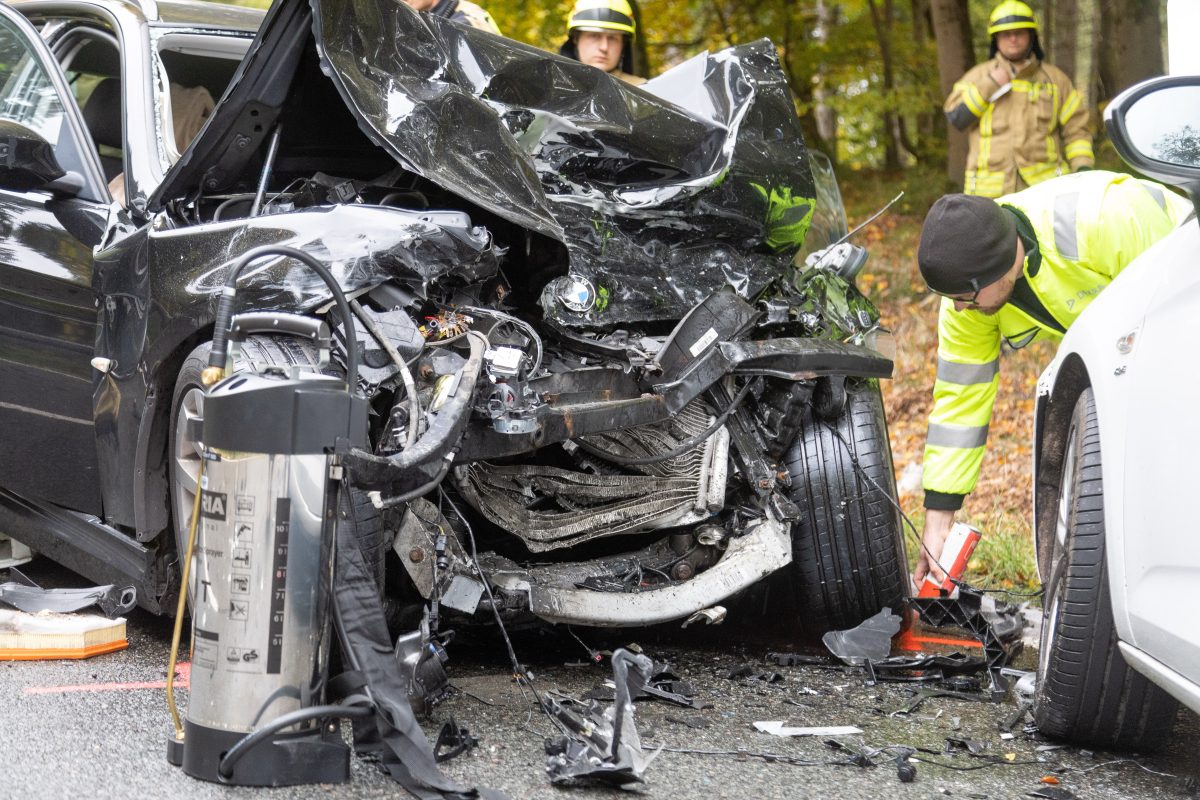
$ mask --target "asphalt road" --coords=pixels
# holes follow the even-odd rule
[[[910,687],[896,684],[865,686],[862,673],[834,668],[772,666],[764,657],[769,650],[797,649],[781,638],[732,621],[723,626],[687,635],[627,631],[608,640],[577,630],[592,647],[605,648],[634,640],[698,689],[698,698],[712,707],[697,711],[650,700],[637,703],[637,726],[644,742],[665,747],[646,771],[645,797],[793,798],[806,796],[848,798],[1023,797],[1049,775],[1074,797],[1104,798],[1186,797],[1199,776],[1200,727],[1195,716],[1181,712],[1169,749],[1152,757],[1089,752],[1071,747],[1058,748],[1017,726],[1014,739],[1004,739],[996,723],[1014,711],[1011,701],[999,705],[940,698],[928,700],[912,714],[895,714],[911,697]],[[129,619],[130,647],[125,651],[80,662],[0,662],[0,784],[3,796],[17,798],[195,797],[348,798],[405,796],[371,764],[355,761],[350,785],[267,789],[226,788],[196,781],[169,765],[164,754],[171,729],[162,688],[141,688],[164,680],[170,636],[169,622],[137,611]],[[424,729],[432,736],[450,715],[480,739],[481,747],[444,765],[448,774],[463,781],[499,789],[513,798],[595,798],[628,796],[613,789],[551,787],[545,774],[543,743],[551,728],[531,707],[529,695],[512,681],[504,650],[483,636],[465,637],[451,646],[451,677],[459,693],[438,707]],[[514,640],[519,655],[535,673],[538,688],[578,696],[612,675],[607,666],[566,666],[586,655],[582,645],[562,633],[528,633]],[[919,749],[914,782],[900,783],[895,763],[877,755],[874,768],[849,765],[851,751],[835,749],[820,739],[779,738],[755,731],[754,721],[782,720],[791,725],[856,725],[864,733],[840,738],[858,752],[900,744]],[[944,754],[947,737],[976,740],[987,758]],[[727,678],[730,669],[744,663],[755,673],[779,672],[779,681]],[[799,765],[767,760],[755,754],[774,754],[813,764]],[[55,571],[42,565],[29,572],[51,584]],[[723,754],[681,753],[674,750],[713,751]]]

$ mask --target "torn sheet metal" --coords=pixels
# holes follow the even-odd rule
[[[447,277],[475,283],[497,274],[498,256],[487,229],[471,226],[465,214],[449,212],[418,212],[348,203],[175,230],[152,225],[131,236],[128,245],[150,247],[159,263],[208,264],[209,269],[190,275],[185,289],[188,295],[202,297],[219,295],[230,270],[246,252],[265,245],[285,245],[309,252],[327,266],[347,295],[373,287],[391,278],[401,278],[418,286]],[[303,264],[281,256],[271,256],[249,265],[240,278],[238,297],[240,307],[312,309],[326,303],[330,296],[323,279]],[[157,297],[172,297],[170,292],[158,292]]]
[[[694,623],[703,622],[707,625],[719,625],[724,622],[727,616],[727,609],[723,606],[718,605],[698,611],[685,620],[681,627],[685,628]]]
[[[0,584],[0,602],[29,613],[49,612],[67,614],[96,605],[107,618],[112,619],[126,615],[136,606],[137,594],[134,586],[118,587],[111,585],[77,589],[59,588],[49,589],[43,588],[13,567],[10,572],[11,581]]]
[[[901,618],[892,612],[890,607],[886,607],[853,629],[827,632],[821,640],[833,654],[851,666],[860,666],[867,662],[881,661],[887,658],[891,649],[891,639],[899,632]]]
[[[659,752],[646,753],[642,748],[634,720],[634,699],[647,684],[653,670],[653,662],[647,656],[619,648],[612,656],[615,697],[614,704],[602,710],[595,702],[585,707],[568,699],[561,700],[547,693],[544,697],[545,708],[565,731],[564,735],[546,742],[546,768],[552,783],[562,785],[593,782],[630,789],[643,782],[643,773]]]
[[[752,723],[757,731],[781,737],[826,736],[833,736],[859,734],[863,733],[862,729],[852,726],[798,727],[787,726],[784,721],[757,721]]]
[[[684,707],[700,710],[711,707],[711,704],[702,701],[697,698],[697,691],[693,684],[680,678],[670,671],[669,665],[656,662],[653,667],[653,674],[633,696],[634,701],[651,698],[663,700]],[[612,701],[616,699],[616,684],[611,680],[594,687],[582,696],[587,700]]]
[[[564,324],[588,326],[676,319],[721,285],[730,285],[748,299],[788,271],[812,218],[816,193],[798,116],[774,47],[767,39],[695,58],[637,89],[585,64],[414,11],[399,2],[382,5],[368,0],[314,0],[314,27],[323,68],[372,138],[407,168],[506,219],[566,244],[572,280],[591,285],[587,296],[578,305],[550,292],[542,296],[546,315]]]

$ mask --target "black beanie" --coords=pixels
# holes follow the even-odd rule
[[[1014,215],[1005,211],[991,198],[962,194],[949,194],[936,201],[924,221],[918,252],[918,264],[923,277],[930,288],[944,294],[964,294],[973,292],[1000,279],[1011,269],[1015,261],[1017,238]]]

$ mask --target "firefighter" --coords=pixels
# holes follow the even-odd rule
[[[1067,74],[1046,62],[1039,42],[1037,22],[1030,7],[1019,0],[1005,0],[992,10],[987,31],[990,38],[989,60],[972,68],[956,83],[943,108],[950,123],[960,130],[968,131],[969,145],[963,192],[993,198],[1025,189],[1064,172],[1064,161],[1072,172],[1094,167],[1091,137],[1087,127],[1088,113]]]
[[[925,220],[918,249],[918,267],[930,290],[942,296],[939,312],[937,371],[923,461],[925,520],[922,551],[914,574],[918,587],[931,568],[936,581],[944,578],[936,563],[958,510],[975,485],[981,469],[997,387],[1001,342],[1019,348],[1039,339],[1058,341],[1084,309],[1136,257],[1189,216],[1193,205],[1155,183],[1108,171],[1089,171],[1057,178],[995,200],[966,194],[950,194],[936,201]]]
[[[468,0],[402,0],[408,5],[418,11],[423,11],[481,30],[500,35],[500,30],[488,12],[478,5]]]
[[[636,30],[633,8],[628,0],[577,0],[568,22],[568,39],[559,50],[561,54],[598,68],[630,84],[637,85],[645,83],[645,79],[633,74],[633,40]]]

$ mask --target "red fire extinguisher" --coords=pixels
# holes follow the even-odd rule
[[[982,535],[978,529],[965,523],[957,522],[952,527],[938,562],[946,575],[941,582],[935,580],[931,571],[925,578],[917,595],[920,598],[933,598],[951,595],[956,589],[956,583],[963,575],[970,558]]]

